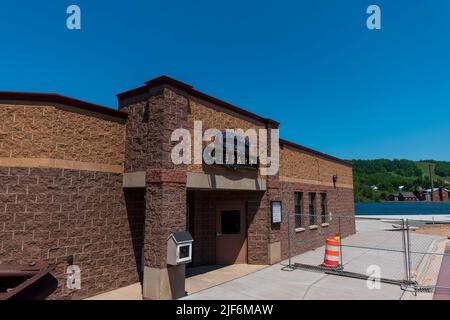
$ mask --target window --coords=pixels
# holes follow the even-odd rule
[[[303,193],[299,192],[295,192],[294,195],[295,216],[295,228],[301,228],[302,224],[302,216],[301,218],[302,210],[302,199]]]
[[[321,221],[322,223],[326,223],[327,207],[327,195],[326,193],[322,193],[321,196]]]
[[[189,258],[190,256],[190,249],[191,245],[184,245],[179,247],[179,259]]]
[[[315,225],[315,204],[316,194],[314,193],[309,193],[309,225]]]
[[[233,210],[229,211],[222,211],[221,214],[221,233],[224,234],[240,234],[240,211],[238,210]]]

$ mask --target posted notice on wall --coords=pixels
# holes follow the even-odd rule
[[[281,201],[274,201],[270,204],[272,204],[272,223],[281,223],[282,211]]]

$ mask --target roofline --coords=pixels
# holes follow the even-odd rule
[[[229,110],[247,117],[272,126],[278,127],[280,123],[274,120],[267,118],[265,118],[236,106],[216,98],[194,89],[191,85],[182,82],[167,76],[162,76],[145,82],[145,85],[137,88],[120,93],[116,95],[119,100],[131,97],[140,94],[144,94],[150,89],[158,86],[165,85],[169,85],[186,92],[187,93],[192,96],[222,107]]]
[[[0,100],[11,100],[28,101],[51,102],[65,105],[90,111],[120,118],[126,119],[128,115],[126,112],[95,104],[80,100],[57,94],[53,93],[42,93],[20,92],[5,92],[0,92]]]
[[[352,163],[348,161],[329,155],[301,145],[282,139],[280,139],[279,142],[281,146],[286,146],[306,152],[320,157],[329,160],[351,167],[352,167]]]

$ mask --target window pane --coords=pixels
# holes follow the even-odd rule
[[[222,234],[240,234],[240,211],[238,210],[233,210],[229,211],[222,211],[221,214],[221,228]]]
[[[321,196],[321,213],[322,223],[325,223],[326,221],[326,201],[327,195],[324,193],[322,193]]]
[[[315,223],[315,193],[309,193],[309,212],[310,220],[309,218],[310,225],[314,225]]]
[[[300,228],[302,225],[302,220],[301,216],[302,210],[301,204],[302,200],[302,193],[298,192],[295,192],[294,195],[294,199],[295,217],[295,228]]]
[[[189,257],[189,251],[190,245],[183,245],[185,246],[180,246],[179,251],[179,259],[181,259]]]

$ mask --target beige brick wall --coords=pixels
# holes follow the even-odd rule
[[[338,176],[337,186],[347,188],[353,188],[352,168],[348,166],[310,154],[285,146],[280,149],[280,180],[291,182],[295,182],[313,184],[318,184],[328,186],[333,185],[333,174]]]
[[[70,110],[62,106],[14,104],[0,104],[0,152],[0,158],[24,158],[59,159],[64,160],[123,166],[125,149],[125,121],[115,120],[103,115],[91,114],[75,110]]]

